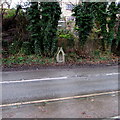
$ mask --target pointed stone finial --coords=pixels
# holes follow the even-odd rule
[[[58,63],[64,63],[65,61],[65,54],[61,46],[59,49],[58,47],[58,50],[57,54],[56,59]]]

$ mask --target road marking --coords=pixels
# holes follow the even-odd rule
[[[0,82],[0,84],[4,84],[17,83],[30,82],[44,81],[52,80],[56,80],[67,79],[69,77],[58,77],[54,78],[48,78],[34,79],[26,80],[12,81],[8,81]],[[106,74],[102,74],[105,75],[109,76],[114,75],[118,75],[120,73],[108,73]],[[95,76],[102,76],[100,74],[96,74]]]
[[[120,116],[113,116],[115,117],[110,117],[115,119],[120,118]]]
[[[101,120],[120,120],[120,116],[116,116],[112,117],[103,119]]]
[[[56,80],[67,79],[69,77],[58,77],[54,78],[49,78],[35,79],[26,80],[14,81],[8,81],[0,82],[0,84],[4,84],[17,83],[30,82],[44,81],[52,80]]]
[[[119,75],[120,73],[107,73],[105,74],[97,74],[94,76],[99,76],[104,75],[108,76],[115,75]]]
[[[118,75],[120,73],[110,73],[106,74],[107,76],[114,75]]]
[[[105,95],[112,94],[119,93],[120,91],[112,91],[114,92],[110,92],[98,93],[90,94],[78,96],[67,97],[61,98],[50,99],[42,100],[33,101],[23,102],[18,103],[6,104],[0,105],[0,107],[6,107],[15,106],[22,105],[33,104],[37,103],[50,102],[54,101],[55,103],[55,101],[66,100],[74,99],[79,98],[83,98],[96,96]]]

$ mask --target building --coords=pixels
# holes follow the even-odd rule
[[[78,4],[80,0],[62,0],[58,3],[60,3],[62,13],[61,16],[61,20],[59,20],[59,24],[58,27],[61,28],[65,28],[69,30],[73,30],[73,27],[75,23],[74,20],[75,22],[75,17],[72,16],[73,13],[72,10],[74,7],[74,6]]]
[[[62,13],[61,18],[63,18],[67,21],[74,20],[74,17],[72,15],[72,9],[73,9],[75,5],[77,5],[79,0],[61,0],[60,3]]]

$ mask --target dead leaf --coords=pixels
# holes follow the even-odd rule
[[[86,112],[82,112],[82,114],[86,114]]]

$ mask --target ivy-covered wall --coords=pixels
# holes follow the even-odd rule
[[[36,2],[32,2],[30,7],[27,12],[29,14],[27,14],[29,22],[28,30],[30,31],[31,37],[32,49],[34,49],[34,53],[37,54],[39,54],[45,56],[53,56],[55,51],[57,48],[57,39],[56,35],[58,23],[58,21],[60,18],[61,10],[60,6],[58,2],[42,2],[40,3]]]
[[[106,51],[106,49],[110,49],[111,52],[114,46],[115,47],[117,48],[117,44],[119,43],[119,39],[118,39],[120,35],[118,29],[118,33],[115,33],[115,26],[117,18],[117,14],[119,14],[120,10],[120,4],[115,4],[117,3],[113,2],[109,5],[108,6],[108,2],[82,2],[82,4],[77,5],[73,10],[74,14],[73,14],[76,18],[76,26],[78,26],[78,29],[77,29],[79,33],[79,40],[81,48],[83,48],[88,38],[91,33],[93,28],[95,28],[97,33],[98,30],[99,32],[101,50],[104,51]],[[116,49],[115,50],[116,52]]]

